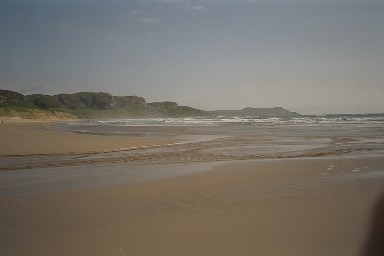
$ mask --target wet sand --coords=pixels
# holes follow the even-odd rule
[[[37,194],[0,198],[1,215],[0,236],[2,255],[358,255],[364,241],[373,204],[383,190],[383,176],[368,175],[383,166],[383,159],[296,159],[292,160],[265,160],[219,164],[209,171],[159,180]],[[353,169],[368,166],[360,172],[368,174],[359,177]],[[334,165],[332,171],[326,170]]]
[[[64,178],[46,176],[42,183],[35,183],[32,179],[21,181],[16,178],[30,172],[32,177],[35,169],[15,170],[4,170],[1,174],[16,177],[14,181],[5,181],[10,185],[19,185],[23,188],[30,186],[31,190],[19,194],[1,182],[2,191],[11,191],[0,196],[0,255],[205,255],[359,255],[367,234],[372,207],[384,189],[383,158],[377,156],[356,156],[302,157],[291,159],[277,159],[212,162],[208,161],[196,164],[188,161],[179,163],[155,162],[126,163],[102,165],[98,162],[78,167],[79,175],[68,181],[66,174],[74,173],[76,166],[47,167],[40,170],[52,171],[61,170]],[[102,183],[94,182],[90,173],[97,168],[109,172],[111,176],[101,177]],[[37,131],[59,137],[68,132],[49,129]],[[28,134],[42,123],[29,125],[23,124]],[[78,136],[85,138],[93,135],[69,134],[77,139],[71,143],[79,142]],[[125,180],[120,176],[122,172],[127,175]],[[175,173],[163,174],[172,169]]]

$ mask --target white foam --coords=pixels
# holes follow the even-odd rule
[[[174,118],[138,118],[116,119],[92,121],[93,122],[83,125],[91,125],[96,123],[98,124],[120,126],[210,126],[238,124],[241,125],[257,125],[264,124],[279,125],[302,126],[347,125],[359,126],[368,125],[384,125],[384,115],[377,114],[379,115],[318,115],[306,116],[284,117],[270,117],[248,116],[242,116],[226,117],[222,116],[210,117],[196,117]]]

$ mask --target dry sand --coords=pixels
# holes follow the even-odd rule
[[[367,233],[372,206],[384,189],[383,175],[375,177],[375,170],[382,170],[384,160],[380,158],[335,158],[241,161],[211,165],[213,170],[154,181],[52,192],[14,197],[0,197],[0,255],[50,255],[112,255],[295,255],[359,255]],[[15,143],[22,138],[26,144],[38,143],[40,147],[33,145],[20,148],[22,144],[13,147],[13,153],[50,152],[57,143],[67,141],[67,147],[59,152],[67,152],[71,144],[89,141],[86,147],[76,150],[97,150],[93,135],[80,135],[50,130],[50,124],[33,123],[1,128],[2,138]],[[127,146],[131,139],[116,138],[112,147]],[[18,130],[18,138],[6,138]],[[114,140],[109,136],[104,142]],[[40,128],[47,125],[47,131]],[[100,135],[98,143],[104,140]],[[102,149],[109,149],[104,143]],[[1,152],[10,152],[10,148]],[[46,142],[37,143],[47,138]]]
[[[166,144],[175,142],[177,141],[169,138],[148,138],[129,136],[107,136],[88,134],[78,134],[66,131],[60,131],[53,128],[56,122],[50,121],[40,121],[13,119],[7,119],[3,118],[4,123],[0,124],[0,137],[1,141],[0,150],[0,155],[17,155],[40,154],[55,154],[78,153],[89,152],[112,151],[132,147],[158,145]]]

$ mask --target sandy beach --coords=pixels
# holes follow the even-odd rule
[[[105,182],[92,186],[85,185],[57,187],[66,180],[51,177],[42,183],[34,183],[33,179],[23,183],[17,179],[29,172],[32,177],[36,167],[22,170],[3,170],[0,174],[0,188],[3,193],[0,197],[0,255],[213,255],[360,255],[369,231],[373,206],[384,191],[383,159],[379,156],[355,155],[350,156],[300,157],[289,159],[264,159],[187,162],[141,162],[137,164],[98,162],[80,167],[89,171],[97,168],[131,175],[130,171],[141,170],[134,175],[145,175],[150,169],[154,174],[134,182],[115,182],[106,177]],[[28,156],[32,154],[56,153],[62,154],[114,149],[132,146],[145,146],[173,143],[169,139],[161,138],[157,140],[119,136],[102,136],[74,133],[52,129],[52,123],[7,123],[1,127],[2,155]],[[25,193],[15,193],[11,185],[32,188]],[[181,174],[162,175],[163,170],[180,169]],[[78,180],[86,180],[92,176],[84,175],[70,181],[72,185]],[[76,170],[76,166],[67,167],[64,163],[59,171]],[[53,189],[41,190],[35,188],[52,184]],[[44,166],[43,171],[55,171],[57,167]]]
[[[384,256],[384,0],[0,0],[0,256]]]
[[[60,154],[109,151],[114,151],[132,147],[158,145],[170,143],[177,141],[167,138],[148,138],[120,136],[105,136],[86,134],[80,134],[54,129],[53,126],[59,121],[46,121],[24,120],[19,119],[3,118],[4,123],[0,126],[1,140],[0,155],[19,155],[42,154]]]

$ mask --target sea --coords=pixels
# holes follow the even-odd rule
[[[123,126],[215,126],[238,125],[249,125],[253,126],[264,125],[304,126],[342,125],[346,126],[350,125],[367,126],[384,124],[384,114],[367,114],[363,115],[349,114],[334,114],[330,115],[307,115],[287,117],[278,117],[240,116],[226,117],[222,116],[218,116],[210,118],[204,117],[163,118],[145,118],[123,119],[93,120],[87,124],[101,124]]]

